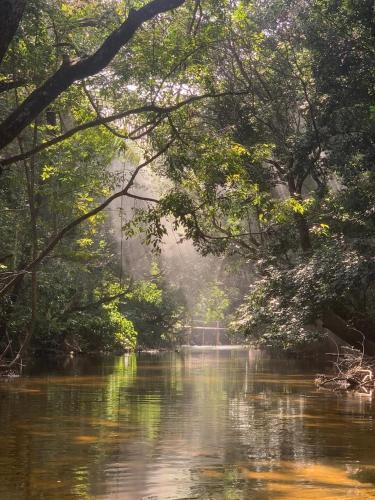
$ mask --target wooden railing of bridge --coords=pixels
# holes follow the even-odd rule
[[[187,340],[187,345],[191,345],[195,338],[197,333],[200,337],[201,343],[197,345],[206,345],[207,339],[211,334],[211,340],[214,340],[214,342],[208,345],[221,345],[220,335],[223,331],[227,332],[228,328],[220,326],[220,322],[216,322],[216,326],[212,326],[212,324],[204,324],[204,322],[199,320],[192,320],[193,324],[189,325],[183,325],[187,332],[186,336]],[[201,323],[201,325],[196,325],[193,323]]]

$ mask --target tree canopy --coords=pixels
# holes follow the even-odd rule
[[[146,330],[156,321],[155,335],[172,342],[187,306],[175,284],[167,279],[160,260],[158,274],[151,271],[170,224],[192,242],[200,253],[226,260],[227,274],[220,288],[212,279],[206,314],[228,315],[235,330],[240,329],[256,342],[290,347],[319,338],[328,330],[349,343],[372,349],[375,341],[374,182],[374,72],[373,5],[369,0],[266,0],[161,0],[124,2],[97,0],[1,1],[0,40],[0,107],[3,118],[0,124],[0,341],[4,365],[17,364],[30,343],[41,350],[70,345],[86,349],[135,348],[137,331],[146,344]],[[111,209],[123,214],[116,201],[125,198],[137,201],[131,216],[122,222],[122,239],[139,233],[157,255],[149,258],[142,279],[134,279],[131,268],[125,270],[110,220]],[[140,178],[147,168],[161,181],[157,196],[140,189]],[[244,276],[232,284],[230,274]],[[224,307],[216,312],[215,296]]]

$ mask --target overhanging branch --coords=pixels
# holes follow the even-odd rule
[[[26,127],[35,120],[40,113],[75,82],[96,74],[106,68],[122,47],[128,43],[140,27],[147,21],[164,12],[172,10],[182,5],[186,0],[153,0],[138,10],[132,9],[128,17],[120,27],[112,32],[94,54],[68,63],[63,63],[59,69],[46,81],[29,95],[22,104],[15,109],[0,125],[0,150],[11,143],[20,133]]]
[[[217,98],[232,95],[241,95],[247,91],[239,91],[237,92],[209,93],[196,96],[192,96],[176,104],[164,107],[153,104],[149,104],[128,110],[105,117],[99,117],[95,119],[76,126],[64,133],[47,141],[40,144],[34,148],[21,154],[0,160],[0,166],[5,167],[28,158],[64,141],[78,133],[94,127],[106,124],[134,115],[153,112],[160,116],[166,115],[194,102],[208,98]]]
[[[137,176],[141,169],[142,169],[154,161],[161,156],[167,151],[174,141],[174,139],[172,139],[160,150],[150,158],[141,163],[133,172],[125,187],[112,195],[99,205],[88,212],[82,215],[68,224],[57,233],[46,247],[34,259],[7,282],[0,291],[0,297],[6,295],[18,282],[22,280],[25,274],[37,267],[52,251],[64,237],[68,233],[74,228],[102,211],[114,200],[122,196],[127,196],[130,188],[132,187]],[[133,197],[137,195],[129,195]]]

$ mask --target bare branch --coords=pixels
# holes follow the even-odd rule
[[[154,198],[138,195],[131,193],[128,192],[126,195],[128,197],[139,200],[144,201],[155,203],[159,203],[161,201],[159,200]]]
[[[84,82],[83,85],[84,92],[88,99],[98,118],[101,119],[103,118],[99,108],[94,99],[91,95],[87,88],[87,87]],[[126,135],[119,132],[115,129],[109,125],[105,123],[102,124],[111,132],[111,133],[117,137],[124,139],[127,139]]]

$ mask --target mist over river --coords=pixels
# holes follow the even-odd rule
[[[308,499],[312,498],[331,499],[375,498],[374,404],[370,397],[317,391],[312,380],[319,367],[304,360],[271,357],[256,350],[193,348],[179,353],[142,354],[110,358],[78,358],[69,360],[63,368],[38,368],[25,377],[0,381],[0,496],[1,500],[72,499]]]

